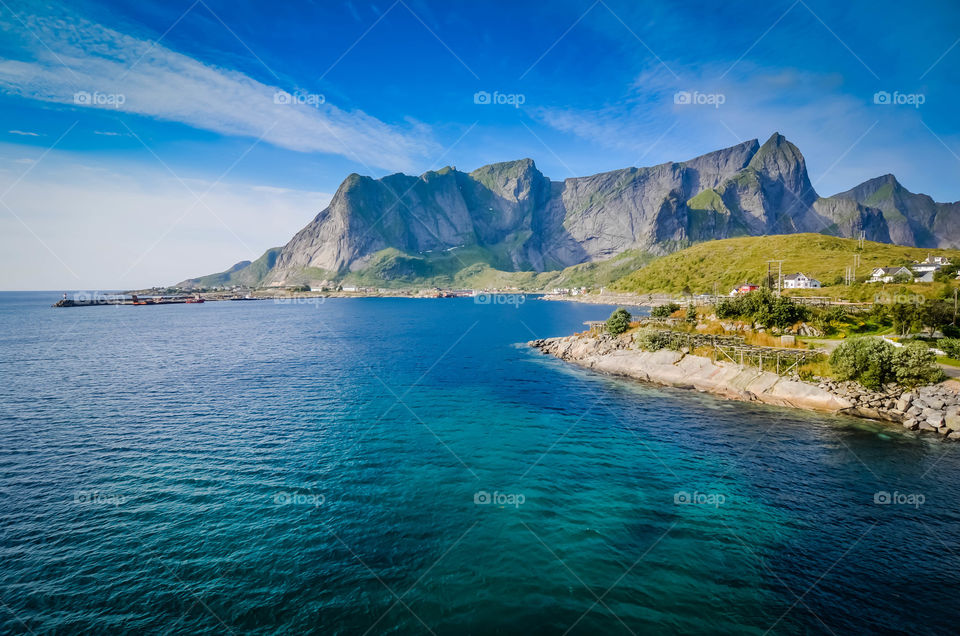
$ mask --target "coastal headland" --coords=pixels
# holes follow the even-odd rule
[[[535,340],[527,343],[543,353],[597,372],[634,379],[659,385],[696,390],[729,399],[853,416],[898,424],[908,430],[927,431],[945,439],[960,440],[960,383],[950,382],[910,390],[890,385],[879,390],[869,390],[855,383],[827,380],[812,382],[726,361],[722,361],[680,350],[643,351],[637,346],[629,333],[616,336],[606,333],[583,332],[569,336]]]

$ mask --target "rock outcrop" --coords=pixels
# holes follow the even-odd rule
[[[749,367],[666,349],[651,352],[638,349],[629,335],[614,337],[607,334],[578,334],[573,336],[536,340],[528,344],[544,353],[595,371],[626,377],[661,385],[698,390],[730,399],[806,409],[898,423],[908,430],[936,433],[943,439],[960,439],[960,394],[942,385],[923,387],[910,391],[892,384],[879,391],[872,391],[852,382],[823,381],[812,383]]]

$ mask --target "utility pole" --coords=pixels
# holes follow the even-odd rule
[[[958,290],[956,287],[954,290],[954,311],[953,324],[956,325],[958,309]]]
[[[774,288],[772,281],[772,264],[777,263],[778,267],[777,272],[776,291],[779,296],[782,288],[781,281],[782,283],[782,260],[767,260],[767,286],[772,289]]]
[[[864,246],[865,236],[865,232],[866,231],[862,230],[859,232],[858,245],[859,249],[863,250]]]

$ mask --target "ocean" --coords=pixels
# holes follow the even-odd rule
[[[583,321],[604,319],[613,308],[521,297],[474,299],[330,299],[314,302],[210,302],[200,305],[51,308],[59,293],[0,293],[0,633],[317,634],[872,633],[954,633],[960,620],[960,448],[867,421],[736,402],[594,374],[540,354],[524,342],[583,330]]]

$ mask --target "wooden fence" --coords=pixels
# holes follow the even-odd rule
[[[820,349],[803,349],[780,347],[774,347],[747,344],[743,336],[725,336],[652,329],[658,336],[668,342],[667,348],[678,350],[686,346],[691,350],[708,347],[712,349],[712,360],[717,361],[728,361],[743,367],[749,366],[772,371],[780,375],[789,375],[807,362],[817,360],[827,352]]]

